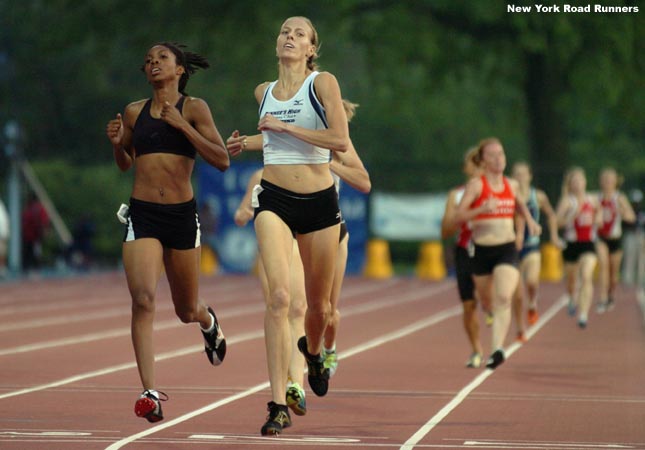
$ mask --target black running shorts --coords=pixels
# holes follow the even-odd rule
[[[613,254],[621,250],[622,250],[622,245],[621,238],[615,238],[615,239],[600,237],[600,240],[606,244],[607,245],[609,254]]]
[[[263,189],[257,196],[259,206],[255,208],[255,218],[263,211],[270,211],[274,213],[284,221],[293,233],[304,234],[320,230],[341,223],[341,216],[338,201],[338,197],[334,184],[322,191],[304,194],[292,192],[270,183],[263,179],[260,184]]]
[[[595,254],[595,244],[590,241],[588,242],[567,242],[562,254],[564,262],[569,263],[576,263],[583,254],[587,253],[591,253]]]
[[[468,255],[468,250],[460,246],[455,246],[455,266],[458,289],[461,301],[465,301],[474,300],[474,282],[472,276],[472,258]]]
[[[200,246],[200,232],[199,219],[195,200],[177,204],[159,204],[130,198],[129,215],[126,226],[125,235],[123,241],[127,242],[143,238],[153,238],[159,240],[163,247],[180,250],[196,248]]]
[[[475,254],[473,258],[473,275],[487,275],[491,274],[496,266],[506,264],[516,267],[518,266],[518,252],[514,241],[505,244],[486,246],[475,244]]]

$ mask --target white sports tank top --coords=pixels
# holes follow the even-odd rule
[[[319,101],[314,92],[314,78],[320,73],[314,70],[304,81],[300,89],[291,99],[284,101],[273,98],[272,91],[277,81],[270,83],[266,90],[259,109],[260,117],[270,114],[282,121],[301,127],[315,130],[328,128],[324,107]],[[270,131],[263,131],[263,151],[264,165],[291,164],[321,164],[330,162],[330,150],[318,147],[285,133],[278,133]]]

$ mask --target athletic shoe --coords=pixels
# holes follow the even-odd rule
[[[161,404],[160,402],[168,400],[168,397],[165,393],[156,391],[144,390],[135,404],[134,411],[137,416],[145,418],[150,422],[153,423],[163,420],[163,414]],[[159,396],[160,393],[162,397]]]
[[[220,365],[224,360],[226,353],[226,340],[212,308],[208,306],[208,311],[212,316],[214,320],[214,328],[209,332],[202,331],[205,342],[205,351],[211,364],[215,366]]]
[[[485,323],[487,327],[491,327],[493,324],[494,320],[494,316],[492,311],[485,311]]]
[[[491,355],[487,361],[486,366],[487,368],[491,369],[495,369],[505,361],[505,355],[503,349],[499,349],[494,352]]]
[[[334,375],[337,369],[338,365],[338,358],[337,354],[335,350],[327,351],[323,347],[322,355],[324,359],[324,367],[328,369],[330,379]]]
[[[481,364],[482,359],[482,355],[476,352],[471,355],[466,364],[467,369],[468,368],[479,368]]]
[[[325,396],[328,390],[329,370],[324,365],[324,358],[320,355],[311,355],[307,349],[307,341],[306,336],[302,336],[298,341],[297,345],[300,352],[304,355],[308,368],[308,378],[309,384],[313,392],[318,396]]]
[[[298,416],[305,416],[307,411],[306,407],[305,390],[297,383],[292,383],[288,388],[286,394],[286,403],[289,408]]]
[[[607,310],[607,303],[609,302],[599,301],[596,307],[596,313],[601,314],[605,313]]]
[[[576,315],[577,309],[577,307],[575,303],[571,300],[569,300],[567,308],[568,314],[568,315],[572,317]]]
[[[527,323],[532,326],[533,325],[537,322],[539,318],[539,313],[538,315],[537,309],[531,308],[529,310],[528,308],[527,319]]]
[[[611,311],[614,309],[615,305],[615,301],[611,298],[609,298],[606,304],[607,310],[607,311]]]
[[[577,323],[579,328],[581,329],[585,329],[587,326],[587,320],[582,318],[580,318]]]
[[[526,343],[528,340],[524,332],[522,331],[518,331],[516,337],[516,341],[520,343]]]
[[[267,409],[269,412],[266,423],[261,427],[261,433],[263,436],[270,435],[277,435],[281,433],[284,428],[291,426],[291,421],[287,406],[277,404],[272,401],[267,404]]]

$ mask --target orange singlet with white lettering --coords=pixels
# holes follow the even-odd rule
[[[481,175],[482,185],[482,191],[479,197],[475,200],[471,206],[472,210],[480,206],[489,198],[496,198],[498,201],[497,207],[494,211],[487,213],[482,213],[476,216],[473,220],[508,218],[513,218],[515,211],[515,196],[506,177],[503,177],[504,189],[500,192],[493,191],[485,175]]]

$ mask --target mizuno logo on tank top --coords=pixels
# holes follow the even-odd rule
[[[277,81],[270,83],[266,90],[259,109],[260,118],[269,113],[283,122],[288,123],[304,128],[315,130],[328,128],[325,110],[315,94],[314,81],[319,72],[312,72],[304,81],[297,93],[291,98],[284,101],[276,99],[272,93]],[[268,131],[263,131],[263,156],[265,165],[286,164],[324,164],[330,161],[330,151],[313,145],[292,136],[287,133],[279,133]]]

